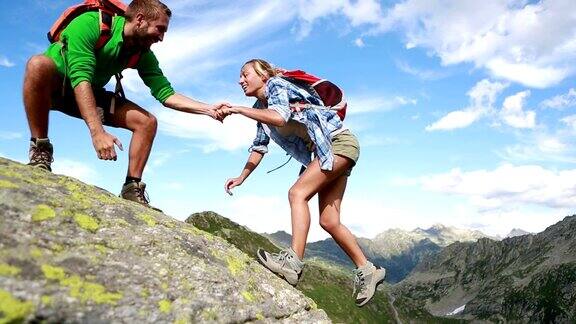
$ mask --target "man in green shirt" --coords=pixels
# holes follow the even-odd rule
[[[113,75],[119,73],[127,67],[129,58],[135,53],[141,53],[134,67],[155,98],[165,106],[183,112],[207,115],[218,120],[222,120],[216,109],[228,105],[223,103],[211,105],[197,101],[175,92],[159,67],[156,57],[150,49],[151,45],[162,40],[168,28],[171,12],[169,8],[158,0],[133,0],[128,6],[124,17],[114,15],[111,27],[111,37],[101,49],[95,51],[96,43],[100,36],[100,20],[98,12],[88,12],[80,15],[70,22],[63,31],[59,42],[51,44],[44,54],[34,56],[27,62],[23,90],[24,104],[31,133],[31,141],[29,153],[30,164],[50,171],[53,160],[53,148],[48,138],[49,111],[53,109],[84,120],[88,127],[98,158],[104,160],[117,160],[114,144],[122,151],[122,145],[118,139],[104,129],[103,125],[127,129],[133,132],[129,150],[129,162],[127,176],[121,192],[121,197],[150,206],[145,194],[145,185],[141,180],[143,171],[149,156],[157,129],[157,120],[151,113],[127,99],[103,88]]]

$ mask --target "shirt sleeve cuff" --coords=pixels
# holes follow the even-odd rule
[[[268,149],[266,145],[258,145],[256,146],[252,146],[249,148],[249,152],[251,152],[255,151],[260,153],[265,154],[268,152]]]

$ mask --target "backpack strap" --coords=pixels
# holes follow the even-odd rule
[[[112,26],[114,14],[110,12],[101,9],[99,10],[100,22],[100,35],[98,40],[95,46],[95,50],[99,50],[103,48],[107,42],[111,39],[112,35]],[[117,97],[126,98],[121,82],[121,80],[123,77],[121,72],[115,75],[116,84],[114,93],[116,94],[111,99],[110,113],[113,114],[115,110],[116,100]],[[141,56],[141,52],[136,52],[129,57],[127,63],[127,68],[134,68],[137,64]]]
[[[95,50],[99,50],[103,48],[107,42],[111,39],[112,35],[112,26],[114,14],[110,12],[101,9],[99,10],[100,22],[100,35],[98,40],[95,46]],[[127,63],[127,68],[134,68],[137,64],[141,56],[141,52],[136,52],[129,57]]]
[[[95,50],[99,50],[103,48],[106,43],[110,40],[111,36],[112,24],[113,18],[113,14],[112,14],[101,9],[99,11],[100,24],[99,22],[100,30],[100,35],[98,40],[95,46]]]

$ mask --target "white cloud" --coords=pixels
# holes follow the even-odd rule
[[[0,55],[0,66],[7,67],[12,67],[16,65],[6,57],[2,55]]]
[[[19,139],[23,137],[22,133],[16,132],[4,131],[0,131],[0,140],[8,140]]]
[[[415,76],[420,79],[425,80],[436,80],[444,78],[447,74],[442,72],[432,70],[416,68],[403,61],[397,61],[396,64],[401,71],[411,75]]]
[[[422,178],[422,185],[425,190],[465,196],[469,198],[472,204],[481,210],[505,209],[516,206],[537,205],[552,208],[576,208],[576,170],[549,170],[537,165],[516,166],[509,164],[505,164],[493,170],[481,170],[465,172],[458,168],[454,169],[447,173],[428,176]]]
[[[353,26],[357,26],[365,24],[374,24],[379,22],[382,18],[382,11],[379,2],[374,0],[358,0],[353,2],[351,1],[346,1],[342,11],[344,15],[348,18]],[[333,3],[331,0],[329,3]]]
[[[283,197],[260,195],[239,195],[241,194],[230,197],[224,202],[225,206],[222,213],[224,215],[231,215],[235,221],[246,226],[252,230],[260,233],[265,232],[271,232],[279,230],[284,230],[291,233],[290,210],[287,196]]]
[[[430,125],[425,128],[426,131],[445,130],[450,130],[468,127],[469,126],[480,118],[484,113],[484,111],[479,109],[465,109],[451,112],[446,115],[436,122]]]
[[[226,118],[222,124],[205,116],[187,114],[169,109],[162,109],[154,111],[159,121],[159,130],[164,134],[180,138],[195,140],[195,144],[201,147],[206,152],[210,152],[221,149],[224,150],[233,150],[249,147],[256,133],[256,127],[254,122],[244,117],[233,115]]]
[[[230,61],[230,54],[237,52],[240,46],[254,45],[263,37],[289,22],[295,15],[294,7],[288,3],[281,1],[265,1],[267,2],[244,3],[240,5],[233,3],[219,7],[219,12],[213,11],[214,15],[210,15],[204,18],[196,16],[192,19],[188,19],[192,23],[186,23],[173,28],[167,34],[163,43],[153,49],[168,75],[180,75],[190,69],[195,70],[196,66],[207,61],[214,62],[215,67]]]
[[[492,82],[486,79],[484,79],[477,83],[467,94],[470,98],[470,106],[461,110],[457,110],[449,113],[434,123],[426,127],[426,131],[445,130],[449,130],[467,127],[484,116],[492,112],[495,101],[498,94],[505,89],[509,85],[498,82]]]
[[[486,66],[492,73],[494,76],[519,83],[529,87],[540,88],[547,88],[555,85],[564,79],[569,75],[569,70],[565,68],[545,67],[536,66],[532,64],[522,63],[508,62],[502,59],[496,58],[488,62]]]
[[[362,38],[356,38],[354,42],[354,43],[357,47],[361,48],[365,46],[364,42]]]
[[[570,115],[561,119],[562,122],[569,126],[572,130],[576,131],[576,115]]]
[[[387,15],[371,33],[373,35],[394,30],[399,30],[404,33],[407,48],[421,47],[429,50],[440,58],[444,65],[467,63],[488,69],[493,75],[531,87],[543,88],[553,86],[575,72],[573,66],[576,60],[576,17],[572,13],[576,11],[576,2],[572,0],[552,0],[533,3],[520,0],[489,0],[481,1],[441,0],[407,0],[394,5]]]
[[[530,91],[523,91],[511,96],[507,97],[504,101],[502,111],[501,109],[500,115],[504,122],[510,126],[517,128],[533,128],[535,125],[535,121],[536,113],[533,111],[524,111],[523,109],[525,104],[526,98],[530,95]]]
[[[565,108],[576,106],[576,88],[572,88],[565,94],[559,95],[549,99],[545,100],[541,103],[541,106],[548,108],[562,109]]]
[[[572,118],[569,116],[561,121],[569,127],[565,128],[560,128],[550,132],[543,126],[536,127],[530,132],[526,132],[516,133],[518,143],[506,147],[502,150],[495,152],[503,159],[515,163],[553,162],[576,163],[576,146],[572,145],[576,136],[575,128],[570,128]]]
[[[52,166],[53,172],[56,174],[60,174],[72,177],[80,180],[84,182],[94,184],[98,178],[98,173],[88,164],[74,160],[67,159],[63,158],[58,158],[60,159],[56,159]]]
[[[348,105],[347,114],[357,114],[378,111],[387,111],[392,110],[399,107],[409,105],[416,105],[418,100],[411,98],[407,98],[402,96],[384,97],[378,96],[356,95],[347,98]]]

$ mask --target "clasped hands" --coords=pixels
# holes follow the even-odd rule
[[[232,104],[226,103],[219,103],[214,105],[212,109],[210,114],[212,118],[221,122],[228,116],[232,114],[237,112],[236,109],[237,107],[230,105]]]

